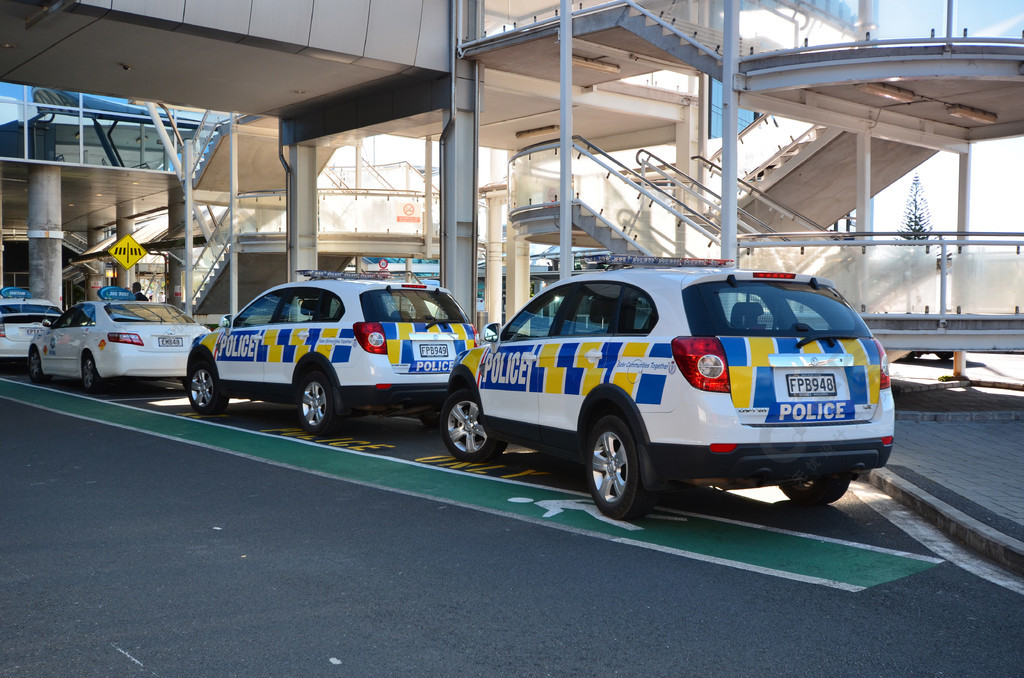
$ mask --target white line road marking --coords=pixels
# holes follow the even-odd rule
[[[992,564],[953,542],[945,534],[887,495],[864,483],[852,483],[851,488],[858,498],[896,526],[937,555],[959,567],[981,578],[1019,594],[1024,595],[1024,580]]]

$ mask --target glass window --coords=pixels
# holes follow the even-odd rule
[[[775,281],[738,281],[731,285],[726,281],[717,281],[688,286],[683,291],[683,298],[691,331],[694,336],[799,336],[806,333],[826,332],[837,336],[866,337],[870,334],[863,321],[834,288],[821,286],[816,289],[807,283]]]
[[[344,314],[344,306],[340,298],[332,292],[324,291],[323,296],[321,301],[319,321],[326,322],[336,322],[340,320]]]
[[[124,303],[111,303],[104,306],[106,313],[116,322],[137,322],[182,324],[195,322],[192,318],[173,306],[161,304],[126,302]]]
[[[515,340],[544,337],[548,336],[554,327],[556,317],[567,295],[572,291],[574,286],[563,286],[542,294],[533,300],[511,320],[502,333],[502,340]]]
[[[626,285],[623,290],[618,326],[618,332],[624,334],[646,335],[652,331],[659,318],[653,301],[648,294],[638,288]]]
[[[611,333],[614,327],[621,288],[620,284],[596,283],[582,284],[567,311],[566,316],[558,332],[559,336],[571,336],[605,334]]]
[[[311,323],[315,321],[320,298],[320,289],[308,287],[298,287],[285,291],[275,322],[292,324],[299,323]]]
[[[436,289],[421,289],[390,286],[384,289],[372,290],[359,295],[365,320],[371,322],[461,323],[469,322],[462,309],[451,295]]]
[[[232,327],[245,327],[268,324],[270,323],[281,300],[282,291],[273,291],[265,294],[254,301],[239,313],[232,323]]]

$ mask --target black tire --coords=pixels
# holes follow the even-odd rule
[[[460,389],[447,398],[440,411],[441,435],[445,445],[452,456],[461,461],[476,463],[486,462],[499,456],[507,446],[506,442],[491,437],[485,430],[480,421],[482,409],[474,393],[468,389]]]
[[[81,376],[83,387],[86,393],[95,394],[102,392],[104,389],[105,383],[98,373],[96,366],[95,360],[91,353],[87,351],[82,355],[81,364]]]
[[[219,379],[213,366],[205,360],[200,360],[191,365],[183,382],[187,393],[190,404],[194,411],[203,415],[215,415],[224,412],[228,404],[229,399],[222,394]]]
[[[334,397],[333,387],[327,376],[319,370],[313,370],[302,379],[297,398],[297,408],[300,424],[304,430],[311,434],[320,436],[327,435],[336,430],[338,423],[337,409]]]
[[[630,520],[642,517],[653,510],[659,495],[644,488],[642,481],[638,454],[634,438],[628,426],[618,416],[607,415],[597,421],[587,442],[588,457],[585,461],[587,485],[595,504],[604,515],[617,520]]]
[[[807,506],[831,504],[840,499],[847,492],[852,478],[838,478],[818,477],[800,483],[780,486],[783,493],[794,503]]]
[[[28,374],[32,383],[42,384],[50,381],[51,376],[44,373],[41,362],[41,358],[37,348],[33,347],[29,350],[28,363]]]

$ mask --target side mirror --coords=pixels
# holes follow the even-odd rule
[[[219,327],[226,329],[231,327],[231,321],[232,319],[230,314],[225,314],[227,315],[222,316],[219,322]]]
[[[41,323],[43,326],[48,328],[52,326],[54,320],[47,318],[43,319]]]
[[[483,340],[489,343],[494,343],[498,341],[500,331],[501,327],[499,323],[490,323],[485,325],[482,332]]]

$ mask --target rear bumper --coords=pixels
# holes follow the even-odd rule
[[[441,406],[447,395],[446,382],[427,384],[392,384],[386,389],[374,386],[342,386],[338,388],[338,394],[343,407],[353,409],[402,409],[421,406]]]
[[[664,487],[673,481],[685,481],[730,486],[776,485],[824,475],[863,472],[886,465],[893,445],[885,445],[880,438],[828,442],[796,443],[767,447],[756,444],[741,444],[729,453],[712,453],[709,446],[650,444],[646,446],[645,484],[652,489]]]

